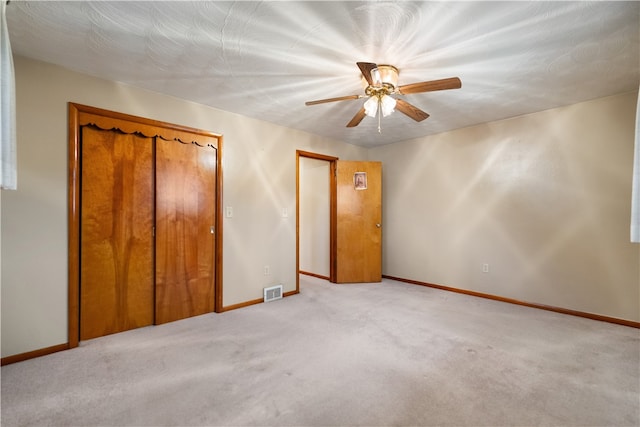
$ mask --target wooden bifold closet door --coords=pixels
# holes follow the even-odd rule
[[[215,135],[202,135],[179,129],[169,129],[125,119],[131,117],[108,112],[118,117],[99,115],[102,111],[86,107],[90,112],[79,115],[77,146],[79,158],[78,213],[78,242],[78,319],[79,339],[84,340],[154,324],[164,323],[214,311],[216,307],[216,233],[218,202],[218,141]],[[73,270],[70,266],[70,295],[74,294],[72,284]],[[70,233],[70,247],[73,247],[74,234]],[[70,325],[73,316],[70,307]]]

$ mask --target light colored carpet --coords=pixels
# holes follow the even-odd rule
[[[1,381],[2,427],[51,425],[70,426],[231,426],[242,425],[265,426],[536,426],[638,426],[640,422],[640,330],[386,280],[379,284],[335,285],[302,275],[300,295],[221,314],[211,314],[159,326],[144,328],[84,342],[79,348],[3,367]]]

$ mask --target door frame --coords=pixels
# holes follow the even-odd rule
[[[337,249],[336,245],[337,203],[336,167],[339,157],[330,156],[301,150],[296,150],[296,294],[300,291],[299,277],[300,273],[300,159],[301,157],[319,160],[329,161],[329,181],[330,179],[329,192],[330,205],[329,226],[330,231],[329,242],[330,251],[329,256],[330,270],[329,282],[336,283],[336,269]]]
[[[97,119],[99,115],[107,120],[111,119],[130,122],[137,125],[131,129],[126,129],[127,132],[138,132],[148,137],[157,137],[175,139],[179,133],[186,132],[199,136],[207,140],[216,139],[215,147],[217,151],[215,209],[215,258],[214,263],[215,269],[214,282],[214,312],[223,312],[223,276],[222,272],[223,260],[223,247],[222,243],[223,233],[222,198],[223,183],[222,160],[223,135],[211,132],[180,125],[173,124],[69,102],[68,107],[68,348],[78,347],[80,339],[80,326],[79,322],[80,300],[80,201],[81,126],[85,125],[83,116],[94,116],[90,120]],[[162,134],[158,133],[158,128],[162,128]]]

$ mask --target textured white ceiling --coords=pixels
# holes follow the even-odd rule
[[[270,1],[266,2],[158,1],[43,2],[12,0],[7,9],[7,20],[14,54],[54,63],[83,73],[122,82],[259,119],[364,146],[380,145],[638,89],[640,81],[640,2],[346,2]],[[462,80],[462,89],[407,95],[402,98],[432,115],[420,124],[397,112],[382,120],[382,134],[377,133],[377,119],[366,117],[357,128],[344,127],[361,106],[365,99],[306,106],[304,101],[363,93],[357,61],[392,64],[400,69],[400,84],[457,76]]]

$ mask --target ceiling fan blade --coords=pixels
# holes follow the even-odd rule
[[[368,84],[373,86],[375,83],[373,80],[371,70],[378,68],[377,64],[373,63],[363,62],[357,62],[357,64]]]
[[[419,122],[429,117],[429,114],[423,111],[401,99],[396,99],[396,109],[413,119]]]
[[[352,100],[361,98],[364,95],[348,95],[350,96],[346,96],[331,98],[325,99],[305,102],[305,105],[309,106],[318,104],[331,102],[347,100]]]
[[[425,92],[442,90],[455,89],[461,88],[461,80],[457,77],[448,78],[439,80],[435,80],[410,84],[401,86],[397,89],[400,94],[408,94]]]
[[[354,127],[358,125],[363,119],[365,116],[365,110],[363,106],[356,114],[352,119],[346,126],[347,127]]]

